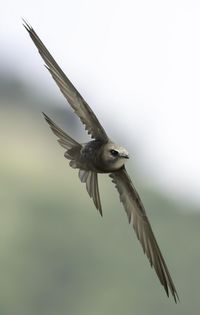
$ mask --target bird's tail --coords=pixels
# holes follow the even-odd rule
[[[45,119],[49,125],[54,134],[58,137],[58,141],[61,146],[67,150],[65,153],[65,157],[70,160],[71,160],[70,165],[71,166],[74,168],[76,168],[77,167],[75,161],[78,160],[82,146],[68,135],[59,127],[44,113],[43,114]]]

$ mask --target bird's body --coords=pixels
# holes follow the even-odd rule
[[[109,142],[105,144],[98,140],[94,140],[82,145],[82,148],[80,152],[80,161],[82,162],[81,169],[94,171],[98,173],[109,173],[113,171],[115,171],[119,169],[123,166],[125,162],[128,157],[128,154],[123,156],[123,155],[116,156],[116,157],[112,155],[111,151],[116,152],[114,151],[119,152],[120,148],[123,149],[123,148],[110,141]]]
[[[144,253],[146,253],[151,265],[155,269],[156,273],[168,296],[170,290],[176,303],[178,296],[176,290],[163,257],[157,243],[140,197],[135,189],[129,176],[126,171],[124,164],[129,157],[127,150],[111,141],[92,110],[79,93],[58,65],[44,45],[31,26],[29,26],[25,21],[24,25],[44,61],[47,68],[61,91],[84,125],[86,129],[93,139],[92,141],[82,144],[73,139],[59,127],[44,113],[44,116],[51,129],[58,138],[58,141],[65,150],[64,157],[70,160],[69,164],[72,168],[79,169],[79,177],[81,181],[86,184],[87,191],[102,216],[102,210],[99,193],[98,182],[98,173],[108,173],[116,187],[119,193],[121,202],[122,202],[128,217],[129,223],[131,223],[143,248]]]

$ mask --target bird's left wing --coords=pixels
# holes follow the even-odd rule
[[[48,69],[56,83],[65,97],[76,113],[79,117],[81,121],[85,126],[85,128],[91,136],[93,138],[98,139],[105,143],[108,141],[108,137],[104,129],[101,125],[93,111],[73,85],[67,77],[49,52],[36,33],[33,28],[24,21],[24,26],[28,32],[31,38],[32,39],[45,63],[46,68]]]
[[[165,262],[158,245],[154,235],[150,224],[145,212],[145,210],[140,198],[132,183],[130,178],[127,173],[124,166],[123,168],[119,170],[114,172],[109,175],[116,186],[120,196],[120,200],[123,204],[128,217],[129,223],[131,222],[139,240],[142,245],[144,252],[147,256],[149,260],[151,265],[155,270],[159,279],[169,297],[169,288],[174,299],[177,303],[178,295]]]

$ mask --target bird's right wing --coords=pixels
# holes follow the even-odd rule
[[[56,83],[65,97],[76,113],[79,117],[81,121],[85,126],[85,128],[91,136],[93,138],[98,139],[105,143],[108,141],[108,137],[105,131],[98,120],[96,116],[92,110],[70,81],[56,62],[49,52],[36,33],[33,28],[24,21],[24,26],[28,32],[31,38],[32,39],[45,63],[47,69],[48,69]]]
[[[150,224],[145,212],[143,205],[139,196],[132,183],[130,178],[127,173],[124,166],[123,168],[119,170],[114,172],[109,175],[116,186],[120,196],[120,201],[122,202],[128,217],[129,223],[132,221],[132,225],[143,248],[144,252],[147,256],[150,262],[151,266],[153,266],[161,283],[163,286],[168,296],[169,296],[169,288],[174,299],[177,303],[178,295],[165,262],[158,245],[154,235]]]

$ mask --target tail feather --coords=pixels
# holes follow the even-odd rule
[[[66,149],[64,156],[70,161],[69,165],[74,169],[79,168],[79,177],[81,181],[82,182],[86,183],[86,188],[89,195],[92,198],[95,205],[98,211],[99,211],[102,217],[102,210],[100,198],[99,193],[98,182],[97,173],[93,172],[94,171],[85,170],[81,169],[80,153],[82,146],[82,145],[77,142],[69,136],[59,127],[45,114],[43,113],[45,119],[49,125],[54,134],[58,137],[58,141],[61,146]]]
[[[98,181],[97,173],[92,171],[84,170],[80,169],[79,172],[79,177],[81,181],[81,182],[86,183],[86,188],[89,195],[93,200],[94,204],[99,212],[100,212],[101,216],[103,216],[101,204],[100,198],[99,194]]]

